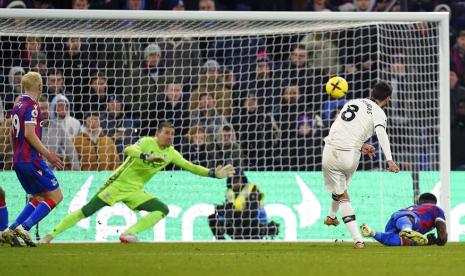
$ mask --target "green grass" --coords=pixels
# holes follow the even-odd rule
[[[383,275],[461,275],[465,269],[465,244],[449,244],[444,247],[433,246],[429,247],[386,247],[370,242],[364,250],[355,250],[350,243],[156,243],[124,244],[109,243],[111,244],[60,244],[40,245],[36,248],[12,248],[0,245],[0,275],[137,275],[141,276],[156,275],[232,275],[240,276],[249,275],[354,275],[362,276]]]

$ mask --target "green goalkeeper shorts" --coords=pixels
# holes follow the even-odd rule
[[[118,202],[122,202],[132,210],[136,210],[137,207],[143,203],[156,197],[149,194],[142,190],[134,191],[133,192],[121,191],[113,185],[109,185],[97,194],[100,199],[110,206],[112,206]]]

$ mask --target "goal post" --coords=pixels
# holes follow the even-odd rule
[[[173,120],[177,129],[174,147],[188,159],[208,167],[230,163],[242,169],[250,180],[265,194],[264,208],[269,218],[282,224],[278,240],[323,240],[349,238],[339,231],[328,231],[320,225],[327,211],[330,197],[324,189],[321,170],[323,140],[338,109],[349,99],[367,97],[374,82],[383,80],[393,84],[394,91],[391,103],[386,110],[394,160],[399,161],[402,172],[396,176],[385,172],[384,158],[375,139],[369,140],[378,148],[375,160],[362,159],[350,190],[358,217],[381,230],[391,212],[413,202],[412,198],[420,192],[432,191],[438,193],[440,205],[445,211],[449,230],[451,212],[449,50],[449,13],[263,12],[206,12],[0,9],[0,44],[2,52],[2,90],[0,96],[6,114],[20,92],[13,77],[29,70],[41,71],[48,98],[50,121],[55,128],[47,131],[48,141],[62,140],[70,145],[53,145],[66,159],[68,170],[56,173],[66,199],[40,228],[43,233],[56,224],[64,215],[81,207],[104,182],[106,178],[124,159],[123,147],[146,135],[154,135],[157,125],[164,120]],[[224,199],[225,181],[208,180],[169,168],[154,177],[147,186],[148,191],[170,206],[170,215],[146,236],[142,240],[212,240],[206,219]],[[117,205],[81,222],[65,240],[109,240],[138,217],[122,205]],[[102,129],[112,148],[94,158],[84,148],[91,148],[92,139],[85,145],[82,129],[92,112],[96,112]],[[2,169],[0,182],[17,206],[10,213],[17,215],[24,201],[14,174],[10,172],[8,141],[0,134],[0,143],[5,152],[0,155]],[[331,100],[324,90],[324,83],[332,76],[343,76],[349,81],[349,92],[344,99]],[[73,122],[63,126],[57,109],[64,97],[54,95],[56,89],[65,97]],[[123,110],[121,117],[110,117],[118,107]],[[66,139],[59,134],[63,127]],[[215,194],[202,197],[201,192]],[[7,129],[6,119],[1,126]]]

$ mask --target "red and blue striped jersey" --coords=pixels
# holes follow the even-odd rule
[[[22,95],[14,105],[12,115],[13,154],[13,163],[25,163],[36,162],[43,159],[42,158],[38,151],[29,144],[25,137],[25,124],[31,124],[35,125],[35,133],[41,140],[42,134],[42,116],[37,102],[28,95]]]
[[[436,221],[439,220],[445,221],[444,211],[439,207],[434,204],[426,203],[419,205],[414,205],[404,209],[413,213],[416,214],[419,220],[418,223],[418,229],[413,229],[421,233],[426,233],[432,230],[435,226]]]

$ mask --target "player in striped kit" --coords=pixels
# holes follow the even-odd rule
[[[26,205],[23,210],[16,219],[7,229],[2,232],[2,238],[13,246],[17,235],[29,246],[35,246],[28,232],[31,228],[41,220],[62,201],[62,193],[57,180],[53,173],[43,159],[44,157],[53,165],[57,168],[62,169],[64,164],[56,153],[48,151],[41,141],[42,127],[43,122],[38,105],[37,100],[40,96],[42,92],[42,78],[40,74],[36,72],[30,72],[22,77],[21,83],[25,94],[19,97],[13,106],[12,119],[13,157],[13,168],[23,188],[32,198]]]
[[[425,193],[420,195],[417,206],[416,204],[393,213],[385,228],[385,232],[380,232],[376,231],[364,224],[361,225],[361,232],[364,237],[372,237],[382,244],[390,246],[426,245],[445,245],[447,241],[447,231],[444,212],[440,207],[436,206],[437,202],[436,196],[430,193]],[[435,228],[437,231],[437,237],[432,233],[426,237],[422,235],[429,232]]]

